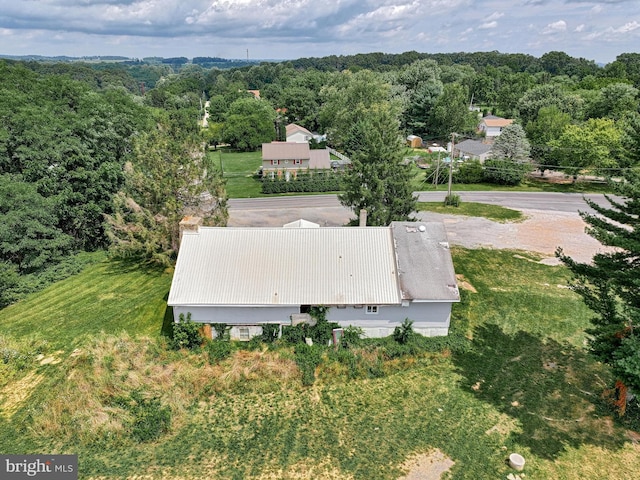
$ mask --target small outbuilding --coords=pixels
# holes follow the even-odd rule
[[[421,148],[423,144],[422,138],[418,136],[414,135],[410,135],[406,137],[407,145],[412,148]]]

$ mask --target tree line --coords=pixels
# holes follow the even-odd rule
[[[98,88],[91,82],[77,80],[66,74],[41,74],[17,62],[0,62],[0,168],[0,307],[41,286],[44,278],[55,279],[73,270],[68,264],[76,253],[109,248],[122,256],[168,263],[174,254],[177,241],[177,218],[186,213],[200,213],[210,224],[224,224],[226,216],[224,187],[215,166],[206,164],[203,145],[195,119],[197,111],[184,105],[169,110],[148,106],[142,97],[134,96],[125,87],[109,85]]]

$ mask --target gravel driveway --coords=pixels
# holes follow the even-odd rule
[[[605,250],[599,243],[584,232],[585,224],[577,213],[557,212],[527,209],[520,209],[526,217],[524,221],[513,223],[497,223],[484,218],[437,214],[429,212],[419,212],[418,219],[426,221],[444,221],[451,244],[472,248],[516,249],[537,252],[546,256],[542,263],[557,264],[553,251],[560,245],[568,255],[579,261],[588,262],[596,252]],[[241,210],[230,209],[229,227],[252,226],[256,227],[279,226],[302,218],[326,226],[342,226],[353,216],[351,211],[341,207],[325,207],[321,208],[297,208]]]

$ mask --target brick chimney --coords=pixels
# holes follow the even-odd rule
[[[186,216],[179,222],[179,238],[181,242],[183,234],[186,231],[195,233],[199,233],[199,228],[202,224],[203,221],[201,217],[195,216]]]

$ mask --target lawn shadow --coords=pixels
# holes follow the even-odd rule
[[[163,336],[169,339],[173,337],[174,316],[173,311],[173,307],[167,306],[165,310],[165,313],[163,318],[163,322],[160,333]]]
[[[511,440],[529,448],[535,455],[549,459],[557,458],[566,448],[589,444],[612,449],[621,447],[625,441],[624,430],[616,426],[611,418],[598,413],[603,402],[600,396],[601,391],[609,385],[609,375],[606,369],[585,353],[568,344],[561,344],[548,338],[543,340],[523,330],[508,336],[498,325],[489,324],[476,327],[474,331],[473,347],[471,351],[454,355],[454,360],[458,373],[464,377],[461,383],[462,388],[467,388],[481,400],[491,403],[500,411],[516,419],[521,427],[521,432],[511,432]]]

